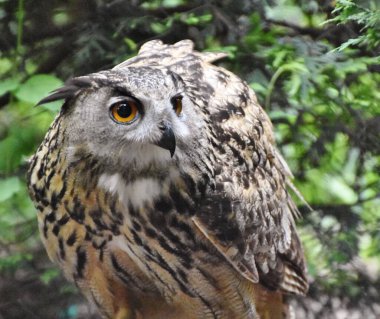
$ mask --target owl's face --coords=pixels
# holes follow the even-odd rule
[[[115,164],[136,169],[151,165],[166,165],[175,161],[181,161],[194,146],[194,142],[198,139],[197,132],[201,132],[200,126],[202,122],[186,92],[182,79],[174,73],[147,67],[113,70],[95,74],[97,85],[93,84],[94,79],[91,79],[92,85],[79,93],[69,111],[65,115],[67,138],[69,145],[69,150],[74,151],[78,146],[87,147],[90,152],[99,159]]]

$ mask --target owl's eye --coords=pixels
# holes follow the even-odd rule
[[[110,113],[113,120],[119,123],[126,124],[132,123],[133,121],[137,119],[139,114],[139,110],[136,102],[132,100],[128,99],[129,100],[125,100],[117,102],[112,105],[110,109]]]
[[[171,99],[172,106],[173,104],[173,109],[177,115],[178,117],[181,114],[182,110],[182,96],[176,96]]]

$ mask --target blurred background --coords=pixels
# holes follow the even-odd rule
[[[38,107],[32,107],[50,91],[58,87],[68,78],[109,68],[134,55],[143,43],[154,38],[172,43],[186,38],[193,39],[198,50],[227,52],[229,57],[219,64],[242,76],[255,91],[261,104],[274,122],[278,146],[290,165],[295,177],[295,184],[313,209],[309,210],[299,202],[303,217],[299,224],[309,268],[310,290],[307,298],[293,298],[291,302],[299,318],[380,318],[380,47],[380,1],[323,0],[319,1],[288,0],[268,1],[242,0],[153,0],[149,1],[95,0],[77,1],[49,0],[0,0],[0,319],[36,318],[61,319],[97,318],[75,287],[66,281],[50,261],[40,243],[34,208],[27,194],[25,180],[28,158],[37,148],[60,106],[58,102]]]

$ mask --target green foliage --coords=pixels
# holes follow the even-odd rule
[[[153,38],[160,38],[170,43],[186,38],[193,39],[198,50],[225,51],[229,57],[221,64],[245,78],[274,122],[276,142],[295,176],[294,183],[314,210],[310,212],[301,200],[298,204],[304,216],[300,231],[307,258],[311,283],[310,298],[319,303],[326,296],[348,300],[358,308],[364,291],[368,291],[365,302],[374,302],[380,298],[379,291],[375,286],[380,284],[380,71],[380,9],[377,1],[364,0],[360,1],[338,0],[332,3],[326,2],[285,0],[252,4],[249,0],[211,2],[179,0],[125,1],[94,1],[90,11],[84,2],[37,2],[44,5],[43,12],[30,2],[5,0],[0,2],[0,47],[4,47],[0,55],[0,244],[4,251],[0,264],[0,273],[10,275],[22,267],[30,268],[39,258],[35,253],[40,246],[34,209],[25,187],[26,160],[36,149],[59,108],[59,103],[33,107],[44,96],[61,85],[70,76],[89,73],[112,66],[134,55],[142,43]],[[36,280],[49,287],[56,282],[58,271],[49,267],[36,270]],[[62,310],[61,317],[80,317],[74,304]],[[331,305],[326,305],[315,311],[313,318],[327,318]],[[73,295],[70,287],[64,286],[64,294]]]
[[[356,23],[361,28],[360,30],[362,34],[357,37],[350,39],[338,47],[337,50],[343,50],[350,46],[364,46],[372,49],[377,48],[380,44],[380,4],[376,1],[368,1],[338,0],[335,8],[332,13],[337,14],[334,18],[325,22],[332,22],[340,24],[344,24],[352,22]]]
[[[10,198],[15,194],[20,191],[21,185],[20,181],[17,177],[13,176],[2,180],[0,180],[0,189],[2,189],[2,193],[0,195],[0,202],[4,201]]]
[[[45,270],[40,276],[40,278],[43,283],[47,285],[53,280],[59,276],[59,270],[56,268],[52,268]]]
[[[26,260],[32,260],[32,255],[27,253],[15,253],[1,259],[0,262],[0,272],[4,272],[8,270],[13,270],[20,266],[21,262],[25,261]]]
[[[321,207],[318,213],[307,214],[304,223],[306,231],[303,235],[310,273],[315,280],[328,291],[335,291],[351,286],[353,295],[360,293],[358,276],[347,275],[341,266],[351,263],[358,255],[377,269],[379,276],[380,266],[380,251],[379,238],[380,230],[379,179],[380,165],[378,153],[379,149],[380,132],[378,128],[380,124],[379,73],[370,71],[380,63],[380,55],[368,56],[359,51],[347,50],[354,42],[349,40],[336,47],[325,39],[315,40],[302,36],[290,38],[283,28],[270,28],[268,32],[263,30],[263,23],[255,13],[251,20],[255,26],[245,38],[245,45],[254,52],[256,57],[264,60],[272,75],[268,82],[262,81],[262,74],[255,72],[250,83],[269,111],[272,119],[277,125],[276,138],[296,177],[295,184],[312,207]],[[362,25],[365,32],[357,38],[357,42],[365,51],[379,45],[380,33],[372,31],[380,26],[372,22],[380,16],[376,8],[367,9],[348,1],[338,1],[336,9],[332,12],[340,15],[328,21],[343,23],[354,21]],[[351,224],[346,225],[345,219],[355,221]],[[299,12],[299,7],[294,7],[294,13]],[[374,140],[367,139],[372,132]]]
[[[13,91],[16,98],[20,101],[28,103],[34,105],[38,103],[42,96],[46,96],[49,92],[61,86],[63,82],[56,77],[51,75],[38,74],[40,75],[34,75],[27,79],[24,83],[20,84],[16,91]]]
[[[60,105],[59,103],[51,103],[39,109],[32,107],[49,92],[61,85],[62,81],[53,75],[35,74],[29,74],[28,70],[35,69],[33,65],[27,65],[25,72],[17,72],[17,64],[12,64],[12,57],[5,57],[0,60],[0,65],[7,75],[0,85],[0,96],[9,95],[9,102],[0,109],[0,235],[0,245],[7,248],[8,253],[2,256],[0,263],[0,272],[14,272],[21,266],[33,260],[32,250],[40,245],[37,232],[37,225],[34,207],[27,193],[25,183],[25,171],[27,159],[41,140]]]

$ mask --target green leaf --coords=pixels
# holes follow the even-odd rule
[[[22,160],[23,155],[28,155],[31,151],[35,149],[35,144],[38,133],[38,131],[36,131],[36,127],[20,125],[16,126],[11,127],[7,135],[4,139],[0,141],[0,154],[2,154],[0,157],[0,171],[7,173],[14,171],[20,164]]]
[[[287,110],[285,111],[281,109],[274,109],[276,110],[271,110],[269,113],[269,115],[272,120],[279,119],[285,119],[289,121],[291,123],[295,123],[297,116],[296,112],[293,110]]]
[[[124,39],[125,44],[127,45],[130,50],[135,51],[137,49],[137,45],[135,41],[133,39],[126,37]]]
[[[165,24],[157,22],[152,22],[150,25],[152,31],[156,33],[156,34],[160,34],[166,31],[167,30],[167,26]]]
[[[339,176],[333,177],[332,176],[328,178],[328,182],[326,186],[330,191],[333,196],[339,200],[339,202],[346,204],[352,204],[356,203],[358,197],[357,195],[352,188],[348,186],[343,179],[344,178],[338,177]]]
[[[53,280],[58,277],[60,273],[58,269],[56,268],[50,268],[45,271],[40,275],[40,279],[43,283],[47,285]]]
[[[14,254],[9,256],[3,257],[0,259],[0,271],[5,270],[14,270],[18,268],[20,263],[24,261],[28,261],[32,259],[32,255],[28,253],[16,253]]]
[[[11,177],[6,179],[0,180],[0,202],[4,201],[8,199],[14,195],[15,193],[19,192],[21,187],[21,183],[18,177]]]
[[[9,71],[11,70],[14,65],[14,63],[8,58],[0,58],[0,74],[5,74]]]
[[[213,16],[210,14],[206,14],[199,16],[197,16],[192,13],[191,14],[186,17],[185,16],[184,22],[189,25],[198,25],[209,22],[212,20]]]
[[[281,4],[276,6],[270,7],[266,7],[266,17],[277,21],[286,21],[293,24],[294,25],[303,26],[307,24],[307,20],[305,15],[302,11],[302,9],[298,6],[287,5],[283,4],[282,6]]]
[[[15,90],[19,85],[20,81],[20,77],[13,77],[4,80],[0,82],[0,96],[1,96],[6,93]]]
[[[20,100],[32,104],[36,104],[50,92],[62,86],[62,81],[56,77],[52,75],[42,74],[38,74],[40,75],[35,75],[29,78],[25,83],[21,84],[17,91],[15,92],[15,96]]]
[[[206,51],[207,52],[223,52],[229,55],[227,56],[232,59],[236,57],[237,47],[235,46],[214,46],[212,47],[208,47]]]
[[[184,4],[186,2],[183,0],[163,0],[161,5],[164,7],[169,8],[173,8]]]

